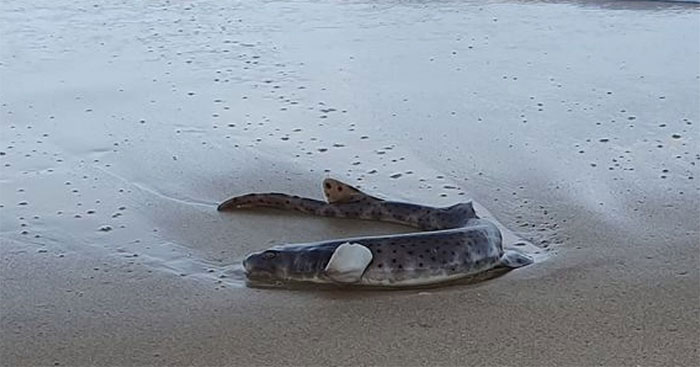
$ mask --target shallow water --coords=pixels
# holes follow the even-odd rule
[[[265,12],[243,2],[231,8],[212,3],[135,5],[121,2],[76,5],[50,2],[29,9],[20,3],[5,3],[3,33],[12,35],[3,49],[2,80],[3,117],[3,233],[10,238],[31,244],[30,249],[60,254],[89,246],[131,259],[129,263],[161,267],[186,275],[223,276],[247,252],[261,247],[241,233],[261,229],[260,217],[237,216],[231,229],[230,217],[213,211],[214,205],[228,195],[271,190],[318,196],[320,178],[330,175],[392,198],[444,206],[468,198],[488,187],[508,206],[505,218],[527,230],[525,235],[546,246],[556,241],[554,218],[545,214],[532,223],[523,216],[534,207],[516,192],[535,177],[555,181],[573,164],[583,167],[582,179],[595,186],[596,170],[586,163],[608,160],[611,169],[622,172],[632,167],[623,147],[656,129],[647,122],[635,129],[633,104],[649,102],[622,103],[611,94],[623,87],[599,80],[570,79],[567,60],[582,56],[604,65],[592,51],[566,49],[554,56],[540,50],[553,30],[526,21],[529,15],[497,3],[485,10],[480,4],[440,3],[427,8],[417,3],[349,4],[268,3]],[[685,154],[673,170],[677,180],[690,176],[688,142],[692,135],[687,106],[669,122],[682,137],[660,152]],[[311,226],[308,218],[285,218],[267,238],[271,241],[305,241],[284,228]],[[657,88],[661,90],[645,99],[664,106],[690,105],[687,90]],[[524,38],[504,29],[514,16],[525,21],[529,36]],[[347,233],[370,234],[400,230],[361,224]],[[344,236],[335,228],[309,232],[309,239]],[[598,135],[578,135],[577,124],[600,124]],[[619,63],[616,73],[627,68],[627,57],[604,56]],[[691,68],[684,67],[676,79],[696,80]],[[564,13],[580,11],[568,5],[548,5]],[[524,58],[514,61],[508,54],[526,49]],[[660,141],[642,141],[640,154]],[[632,67],[662,60],[629,60]],[[518,160],[518,171],[507,170],[512,159]],[[582,105],[575,100],[584,97],[597,102]],[[673,76],[660,83],[678,86]],[[612,140],[606,145],[594,140],[599,136]],[[509,51],[493,56],[494,46]],[[618,26],[608,14],[610,29]],[[577,156],[576,150],[592,150]]]
[[[697,125],[698,51],[666,38],[697,39],[698,35],[679,25],[662,34],[622,17],[628,8],[603,13],[588,4],[585,10],[596,22],[569,20],[582,11],[577,5],[533,3],[515,10],[506,3],[379,3],[267,3],[263,9],[245,2],[226,7],[213,2],[132,4],[116,1],[99,3],[46,3],[31,8],[17,2],[4,4],[2,34],[9,34],[2,52],[2,171],[2,235],[31,244],[31,250],[59,253],[92,246],[117,255],[186,274],[212,272],[219,275],[248,251],[262,247],[244,233],[266,228],[270,241],[304,241],[285,229],[307,225],[308,218],[265,221],[257,216],[227,216],[213,211],[215,204],[228,196],[253,191],[284,191],[318,197],[320,180],[329,175],[392,198],[442,206],[475,197],[541,246],[559,241],[555,230],[561,220],[519,192],[527,186],[540,186],[584,208],[622,221],[639,203],[620,200],[615,192],[645,189],[639,183],[649,178],[666,182],[680,195],[696,195]],[[634,12],[637,18],[692,26],[695,7],[669,6],[661,12]],[[596,32],[610,42],[577,41],[576,33]],[[545,26],[536,21],[544,6],[558,16]],[[312,240],[345,234],[325,228],[307,235]],[[351,233],[375,233],[363,223]],[[630,40],[628,32],[644,32],[644,36]],[[644,52],[650,43],[659,46],[655,53]]]

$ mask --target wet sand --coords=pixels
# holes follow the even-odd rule
[[[333,3],[281,2],[224,4],[217,2],[41,2],[2,2],[0,14],[0,338],[1,365],[525,365],[529,366],[638,365],[699,365],[700,315],[700,187],[698,183],[700,100],[700,8],[697,4],[646,2],[343,2]],[[401,227],[378,223],[307,217],[272,211],[217,213],[215,204],[232,195],[270,190],[320,198],[320,181],[330,175],[389,198],[443,206],[470,199],[488,209],[502,224],[538,246],[542,259],[535,264],[484,282],[436,288],[389,291],[250,288],[246,286],[239,264],[245,254],[274,244],[407,231]]]

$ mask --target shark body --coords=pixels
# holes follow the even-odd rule
[[[248,278],[256,280],[313,282],[376,286],[411,286],[435,284],[478,274],[498,267],[515,268],[527,265],[533,262],[531,258],[516,250],[504,249],[501,233],[494,223],[477,216],[470,202],[439,208],[408,203],[387,201],[366,194],[349,185],[333,179],[325,179],[323,185],[327,202],[279,193],[249,194],[228,199],[217,208],[221,211],[254,207],[270,207],[297,211],[308,214],[332,217],[386,221],[415,227],[423,231],[414,233],[351,238],[311,243],[281,245],[248,255],[243,262]]]

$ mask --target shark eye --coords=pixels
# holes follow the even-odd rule
[[[272,259],[276,257],[276,253],[271,251],[268,251],[263,254],[264,259],[268,260]]]

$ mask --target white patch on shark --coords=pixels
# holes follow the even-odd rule
[[[358,243],[354,243],[346,242],[337,247],[325,268],[325,272],[329,278],[338,283],[354,283],[360,280],[365,270],[372,260],[373,256],[371,251],[366,247]]]

